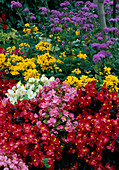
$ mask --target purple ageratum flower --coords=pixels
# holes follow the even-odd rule
[[[59,31],[57,32],[62,32],[63,29],[61,28],[55,27],[57,28],[52,28],[51,30],[52,32]]]
[[[75,4],[75,6],[80,6],[81,5],[82,6],[83,5],[83,1],[77,1]]]
[[[113,19],[112,17],[109,21],[110,22],[117,22],[117,18]]]
[[[50,24],[49,27],[53,27],[54,25],[55,24]]]
[[[97,37],[97,41],[100,41],[104,39],[101,37]]]
[[[62,8],[66,11],[68,8],[66,7]]]
[[[100,56],[97,54],[96,53],[93,57],[94,64],[95,63],[96,63],[101,60]]]
[[[84,7],[82,8],[80,9],[84,11],[89,11],[89,8],[88,7]]]
[[[44,15],[48,13],[46,12],[50,11],[45,7],[40,7],[39,10],[42,10],[41,15]]]
[[[72,5],[67,1],[64,1],[66,2],[60,4],[61,7],[64,7]]]
[[[94,16],[93,14],[94,18],[98,18],[98,15],[94,14]]]
[[[22,4],[19,2],[11,1],[11,8],[18,8],[22,7]]]
[[[30,11],[29,15],[33,15],[32,11],[31,13]]]
[[[109,46],[110,45],[114,45],[114,42],[110,40],[105,43]]]
[[[108,33],[110,30],[110,28],[105,27],[103,30],[104,33]]]
[[[54,32],[55,32],[55,28],[52,28],[51,31]]]
[[[92,2],[89,6],[89,8],[92,8],[97,9],[99,7],[93,3]]]
[[[31,16],[30,19],[31,20],[36,20],[36,17],[35,16]]]
[[[45,12],[47,12],[49,10],[45,7],[40,7],[39,10],[41,10]]]
[[[83,35],[82,38],[86,39],[87,37],[87,35]]]
[[[113,27],[111,29],[110,27],[110,32],[114,32],[114,31],[118,32],[119,30],[117,28]]]
[[[93,58],[94,63],[96,63],[102,59],[100,58],[105,58],[105,55],[101,54],[102,53],[98,53],[94,55]]]
[[[29,12],[29,10],[30,9],[26,8],[22,11],[25,12]]]
[[[61,19],[63,20],[62,21],[72,22],[71,21],[69,17],[65,17]]]
[[[105,56],[106,57],[107,56],[111,56],[111,55],[110,51],[101,51],[97,53],[100,54],[101,54]]]
[[[62,32],[63,29],[62,28],[58,28],[57,26],[56,31],[61,32]]]
[[[113,1],[111,1],[110,3],[109,1],[109,6],[113,6]]]
[[[107,10],[105,13],[106,15],[110,15],[112,12]]]

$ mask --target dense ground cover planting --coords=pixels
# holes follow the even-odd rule
[[[3,13],[0,21],[1,31],[0,33],[2,38],[0,48],[0,141],[0,168],[6,170],[11,169],[15,170],[20,169],[47,169],[51,170],[55,169],[70,170],[83,169],[106,170],[108,169],[115,170],[119,169],[118,156],[119,158],[119,64],[119,2],[117,2],[115,7],[116,15],[114,16],[113,1],[105,0],[103,4],[104,8],[106,23],[105,28],[101,28],[100,16],[99,11],[100,1],[96,4],[89,1],[85,2],[81,1],[65,1],[60,4],[60,8],[56,10],[49,9],[47,1],[45,1],[44,6],[40,6],[38,9],[34,8],[34,13],[29,9],[27,3],[25,7],[19,2],[13,1],[9,4],[9,8],[16,13],[21,20],[18,19],[18,29],[10,28],[13,26],[6,19],[7,15]]]

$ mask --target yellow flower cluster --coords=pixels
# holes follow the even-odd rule
[[[35,48],[40,50],[41,51],[51,51],[52,44],[51,46],[51,44],[46,42],[40,41],[35,47]]]
[[[104,73],[106,73],[106,75],[112,74],[111,73],[111,68],[110,67],[106,67],[105,65],[104,69]]]
[[[95,77],[90,78],[87,76],[83,75],[79,78],[81,79],[79,79],[74,76],[68,76],[66,80],[64,82],[67,84],[76,86],[77,90],[78,89],[82,86],[83,87],[87,86],[85,85],[89,83],[87,82],[97,81],[98,83],[98,80],[94,78]]]
[[[34,78],[39,78],[40,74],[39,73],[36,69],[27,69],[26,72],[24,72],[23,76],[24,74],[24,80],[27,81],[28,79],[33,77]]]
[[[76,70],[75,68],[72,72],[72,73],[76,73],[78,76],[81,72],[81,69],[80,71],[78,67]]]
[[[76,31],[75,33],[77,35],[75,36],[80,35],[80,31]]]
[[[21,50],[23,48],[28,47],[29,49],[30,45],[27,43],[22,43],[20,44],[19,45],[19,49]]]
[[[58,36],[54,37],[54,39],[57,39],[55,40],[60,41],[60,37]]]
[[[105,75],[105,80],[103,80],[103,83],[101,86],[105,85],[103,84],[105,83],[106,83],[106,87],[108,87],[110,92],[115,90],[117,93],[119,91],[118,84],[119,86],[119,81],[118,77],[117,77],[113,75],[107,75],[106,77]]]
[[[50,55],[49,53],[46,53],[42,55],[37,55],[38,59],[37,58],[37,62],[40,66],[42,71],[44,72],[46,70],[51,70],[54,68],[50,65],[54,65],[56,62],[60,62],[60,60],[58,60]]]
[[[0,54],[0,66],[1,68],[5,68],[4,64],[6,59],[6,55],[4,54]]]
[[[27,58],[25,59],[22,57],[14,54],[10,55],[10,56],[7,60],[6,57],[3,53],[3,55],[0,55],[1,58],[2,56],[2,63],[0,59],[0,66],[5,69],[9,70],[10,74],[14,75],[12,76],[16,75],[20,75],[22,71],[23,73],[24,71],[23,75],[25,76],[24,79],[26,80],[27,78],[31,78],[32,75],[34,75],[38,76],[39,74],[37,73],[35,68],[36,68],[35,60],[36,60],[35,58],[29,59]],[[29,75],[28,72],[29,68],[30,70]],[[6,58],[6,62],[5,60]],[[4,60],[4,64],[3,62]]]
[[[25,27],[27,27],[23,29],[23,31],[27,37],[27,34],[31,33],[35,33],[33,32],[37,33],[38,32],[38,28],[34,25],[31,27],[28,22],[27,24],[26,22]]]
[[[12,53],[12,51],[13,51],[17,48],[14,46],[10,47],[9,46],[6,50],[7,53]]]
[[[87,55],[86,54],[82,54],[80,50],[80,54],[77,55],[78,58],[83,59],[85,60],[87,57]]]

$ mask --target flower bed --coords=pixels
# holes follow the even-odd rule
[[[84,4],[81,0],[75,3],[69,1],[65,1],[59,5],[62,7],[58,10],[49,10],[47,6],[39,8],[38,16],[30,12],[28,8],[23,9],[20,2],[11,1],[11,6],[12,10],[16,10],[21,19],[22,31],[15,34],[19,44],[12,46],[12,45],[5,49],[0,46],[0,138],[0,168],[6,170],[11,169],[15,170],[19,169],[24,170],[40,169],[59,170],[57,169],[66,170],[90,169],[99,170],[117,170],[119,167],[118,159],[119,145],[119,80],[118,50],[119,40],[114,34],[118,35],[119,31],[117,22],[114,28],[106,28],[102,31],[110,33],[106,42],[97,20],[97,6],[89,1]],[[110,0],[105,2],[105,14],[109,13],[109,16],[105,16],[107,21],[112,22],[110,18],[112,14],[107,10],[112,7]],[[33,23],[39,19],[39,24]],[[118,11],[118,4],[115,9]]]

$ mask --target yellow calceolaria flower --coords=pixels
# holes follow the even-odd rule
[[[75,68],[72,72],[72,73],[76,73],[78,76],[81,72],[81,69],[80,71],[78,67],[76,70]]]
[[[27,43],[21,43],[20,45],[19,43],[19,47],[20,51],[22,48],[29,47],[30,49],[30,45]]]
[[[36,69],[29,69],[25,71],[23,75],[24,75],[24,80],[26,81],[30,78],[34,77],[35,78],[39,78],[40,74],[39,73]]]
[[[99,72],[99,75],[103,75],[103,73],[101,72]]]
[[[52,44],[51,46],[51,44],[46,42],[40,41],[35,47],[35,48],[40,50],[41,51],[51,51]]]
[[[92,73],[91,72],[91,71],[87,71],[86,74]]]
[[[95,77],[90,78],[90,77],[83,75],[82,75],[79,80],[77,85],[78,85],[79,88],[80,86],[84,87],[90,82],[94,81],[98,82],[97,78],[96,80]]]
[[[106,77],[105,75],[105,80],[103,80],[103,84],[100,86],[103,86],[106,82],[106,87],[108,87],[110,92],[114,90],[117,92],[119,91],[118,84],[119,86],[119,81],[118,77],[117,77],[113,75],[107,75]]]
[[[10,47],[9,46],[6,50],[7,53],[12,53],[12,51],[13,51],[17,48],[14,46]]]
[[[52,34],[48,36],[51,38],[54,36]]]
[[[30,27],[29,23],[27,23],[26,22],[25,27]]]
[[[78,58],[83,59],[85,60],[87,57],[87,55],[86,54],[82,54],[80,50],[80,54],[77,55]]]
[[[4,54],[0,54],[0,67],[2,68],[6,67],[4,65],[6,59],[6,55]]]
[[[46,54],[36,56],[38,57],[37,62],[40,66],[42,71],[44,72],[46,70],[51,70],[54,68],[50,65],[54,65],[56,63],[57,59],[53,57],[48,53],[44,53]]]
[[[99,82],[98,81],[98,80],[93,77],[94,78],[89,78],[88,76],[82,75],[79,80],[77,77],[73,76],[68,76],[66,80],[64,82],[70,85],[72,85],[76,87],[78,90],[81,86],[84,87],[90,82],[95,81]]]
[[[76,33],[75,31],[76,35],[80,35],[80,31],[76,31]]]
[[[111,68],[110,67],[106,67],[105,65],[104,69],[104,73],[106,73],[106,75],[112,74],[111,73]]]
[[[36,33],[38,32],[38,28],[34,25],[33,26],[33,32],[37,32]]]
[[[73,76],[68,76],[67,79],[62,83],[65,83],[69,85],[72,85],[77,86],[77,84],[79,80],[77,77]]]

